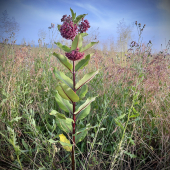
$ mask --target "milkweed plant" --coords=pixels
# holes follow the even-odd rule
[[[90,105],[98,96],[87,98],[87,100],[83,100],[83,99],[88,91],[88,86],[85,84],[94,78],[95,75],[98,74],[99,70],[85,74],[83,78],[76,83],[76,74],[79,70],[84,68],[88,63],[90,59],[94,53],[87,55],[84,59],[84,52],[91,47],[100,42],[92,42],[82,48],[83,37],[88,35],[86,32],[90,26],[88,20],[84,20],[84,17],[88,14],[83,14],[76,17],[76,12],[75,14],[71,8],[70,9],[72,16],[63,15],[62,20],[61,18],[62,25],[58,25],[58,29],[60,32],[62,37],[68,40],[72,40],[72,45],[69,47],[58,42],[54,42],[58,47],[65,51],[65,56],[54,52],[53,55],[58,58],[62,65],[66,67],[72,74],[72,80],[62,72],[57,70],[55,67],[53,71],[56,77],[56,78],[60,80],[59,84],[56,88],[55,98],[60,108],[67,113],[73,117],[69,118],[55,110],[51,111],[50,115],[54,115],[56,118],[56,123],[59,128],[64,132],[72,135],[72,140],[68,140],[64,134],[59,134],[60,143],[67,152],[72,152],[72,169],[74,170],[76,165],[75,160],[75,145],[82,141],[86,137],[88,129],[95,128],[88,124],[85,126],[80,125],[76,127],[78,121],[82,120],[89,114],[91,109]],[[76,65],[75,62],[79,60],[80,60]],[[70,60],[71,62],[67,61]]]

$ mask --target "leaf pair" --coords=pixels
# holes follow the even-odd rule
[[[62,64],[70,71],[72,72],[73,67],[72,64],[70,64],[68,60],[64,55],[58,54],[54,52],[53,55],[57,57]],[[90,54],[88,54],[85,58],[80,61],[79,62],[75,67],[75,72],[77,72],[79,70],[84,68],[88,63],[90,59],[90,58],[94,53]]]

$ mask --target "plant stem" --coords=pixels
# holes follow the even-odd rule
[[[72,170],[75,170],[75,135],[74,137],[75,132],[76,118],[75,113],[74,115],[75,110],[76,102],[73,102],[73,121],[72,125],[73,129],[72,136],[73,134],[72,139],[73,139],[72,154]],[[75,83],[75,63],[73,60],[73,89],[76,94]]]

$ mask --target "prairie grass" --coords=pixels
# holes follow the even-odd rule
[[[77,169],[99,170],[118,169],[122,170],[153,169],[157,170],[170,168],[170,86],[170,63],[169,56],[165,57],[160,54],[156,54],[146,57],[144,53],[133,55],[129,58],[116,52],[112,48],[107,54],[100,50],[92,48],[85,52],[86,55],[93,52],[94,54],[87,66],[76,74],[77,80],[81,78],[84,74],[99,68],[100,72],[94,79],[89,82],[89,89],[86,97],[90,97],[99,94],[99,96],[91,105],[91,112],[85,120],[80,122],[81,126],[87,123],[94,125],[98,124],[100,126],[89,131],[85,140],[78,144],[76,148],[76,157]],[[53,73],[54,66],[59,70],[65,72],[71,79],[71,74],[66,70],[52,54],[54,52],[64,54],[64,52],[57,49],[37,48],[33,47],[3,44],[0,44],[0,138],[0,169],[49,170],[62,170],[69,169],[71,162],[69,153],[65,151],[59,143],[50,144],[49,139],[58,140],[60,139],[55,137],[63,132],[56,126],[54,116],[49,115],[50,111],[54,109],[61,113],[65,113],[59,107],[54,96],[56,87],[58,82]]]

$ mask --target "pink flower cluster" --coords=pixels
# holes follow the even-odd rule
[[[77,35],[78,29],[76,24],[75,24],[71,21],[69,22],[64,22],[63,25],[62,24],[60,28],[61,36],[64,38],[74,40],[75,36]]]
[[[83,22],[83,18],[81,24],[77,26],[77,24],[74,24],[73,20],[72,22],[72,18],[69,14],[68,18],[67,15],[63,15],[62,20],[61,18],[61,22],[63,22],[63,23],[60,28],[60,32],[62,37],[66,39],[69,39],[73,41],[78,32],[82,33],[87,31],[90,26],[88,20],[84,20]],[[82,59],[84,57],[84,53],[80,53],[78,50],[80,49],[78,47],[77,49],[72,51],[69,53],[65,53],[66,57],[70,60],[74,61]],[[78,28],[79,26],[79,30]]]
[[[71,53],[65,53],[66,57],[70,60],[74,61],[82,59],[84,57],[84,53],[82,53],[78,52],[79,48],[78,48],[75,50],[71,51]]]
[[[62,20],[61,18],[61,22],[64,22],[61,26],[60,28],[61,36],[64,38],[73,40],[77,34],[78,32],[79,31],[81,33],[86,32],[90,26],[88,20],[84,20],[83,22],[83,18],[81,23],[77,28],[77,24],[74,24],[72,20],[72,18],[69,14],[68,18],[67,15],[63,15]],[[79,26],[79,30],[78,29]]]
[[[84,21],[83,23],[83,18],[82,21],[80,25],[79,26],[79,32],[82,33],[87,31],[89,29],[87,28],[91,28],[90,27],[88,20],[84,20]]]

